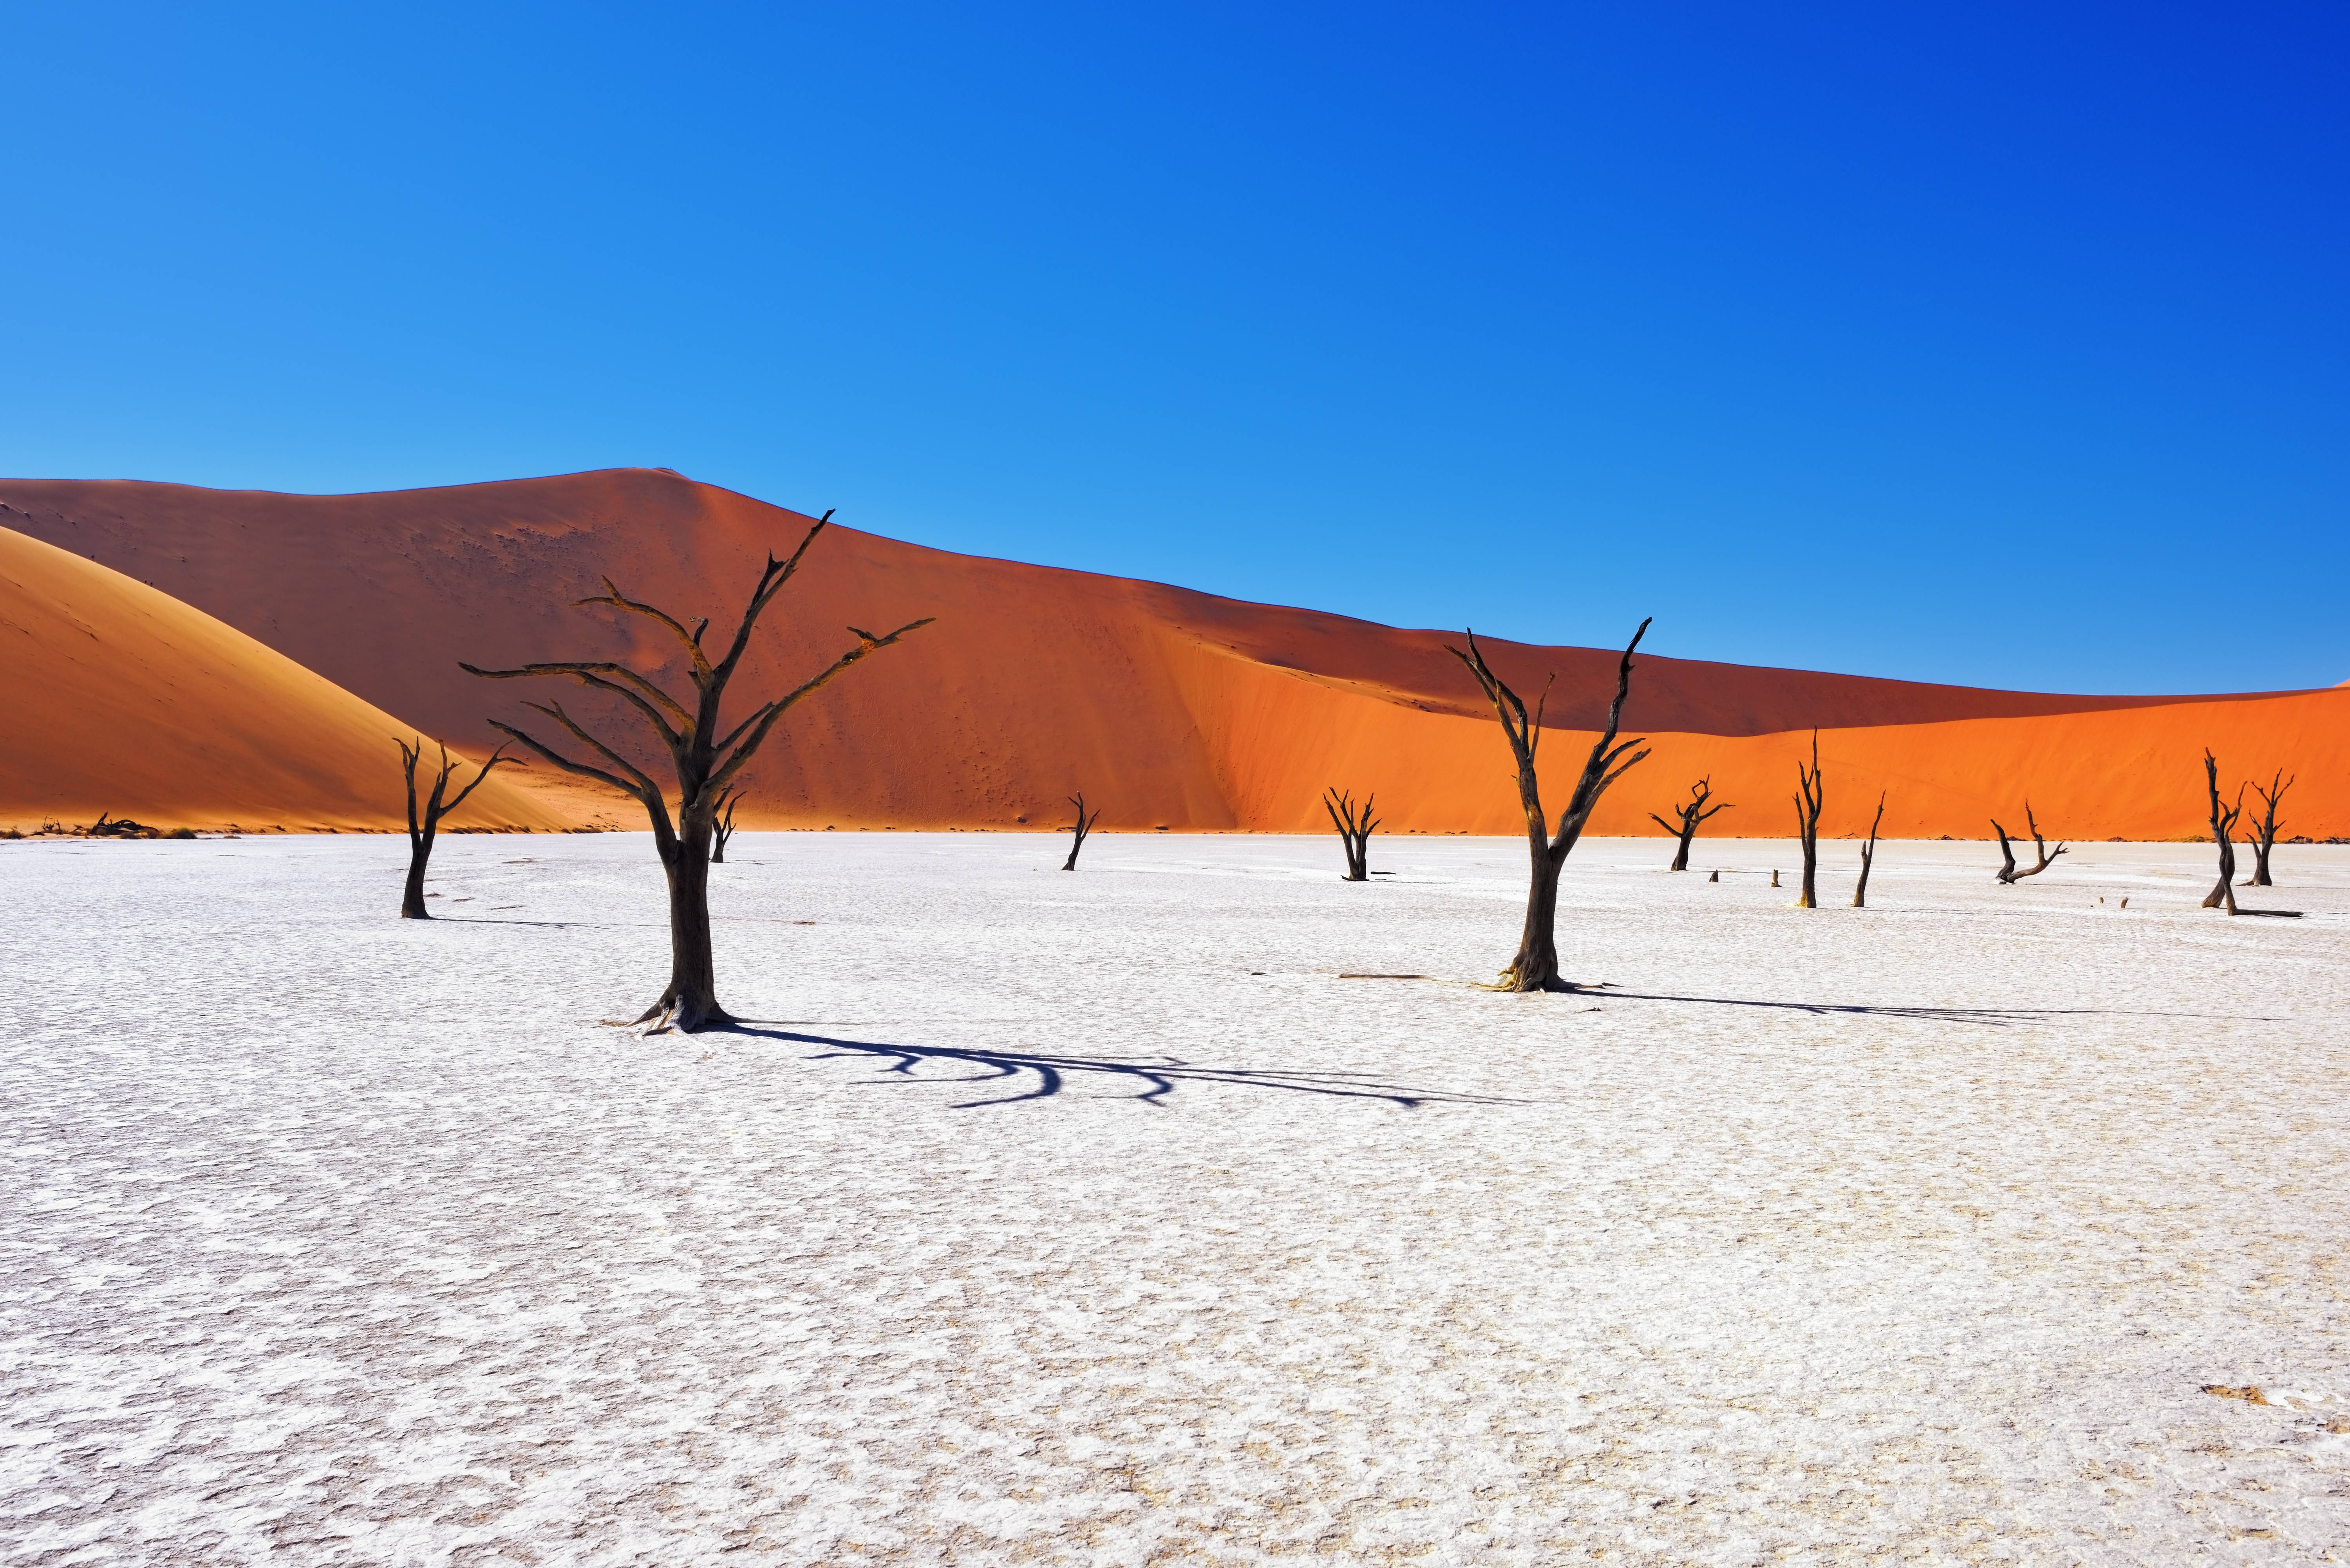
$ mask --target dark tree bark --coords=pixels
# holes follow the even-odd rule
[[[1866,888],[1873,865],[1873,860],[1885,803],[1885,793],[1881,791],[1879,804],[1874,817],[1868,840],[1863,850],[1861,867],[1853,901],[1854,908],[1865,908]]]
[[[2296,779],[2282,775],[2280,769],[2272,777],[2272,785],[2264,787],[2252,780],[2250,786],[2261,798],[2264,806],[2263,814],[2251,822],[2247,843],[2254,852],[2255,867],[2247,886],[2273,886],[2271,876],[2271,856],[2282,826],[2277,817],[2278,802]]]
[[[2002,884],[2011,885],[2023,878],[2040,874],[2051,867],[2055,858],[2066,852],[2068,846],[2061,842],[2054,851],[2047,849],[2027,800],[2027,825],[2035,844],[2037,863],[2028,868],[2020,868],[2014,857],[2010,835],[1994,818],[1992,822],[2000,844],[2003,863],[1995,878]]]
[[[741,797],[741,791],[731,788],[719,793],[719,807],[712,815],[711,864],[723,864],[727,845],[735,832],[734,813]]]
[[[1807,769],[1799,760],[1799,794],[1794,801],[1799,821],[1799,835],[1803,854],[1803,870],[1797,908],[1816,909],[1817,827],[1824,802],[1824,783],[1817,754],[1817,733],[1814,730],[1812,745],[1812,761]]]
[[[1650,818],[1678,838],[1678,850],[1669,869],[1676,872],[1687,869],[1692,841],[1700,825],[1719,811],[1731,808],[1731,802],[1706,807],[1711,798],[1710,777],[1702,778],[1692,786],[1691,798],[1687,804],[1669,807],[1677,820],[1670,822],[1652,811]]]
[[[1617,779],[1649,754],[1645,748],[1625,758],[1642,740],[1616,743],[1637,648],[1651,621],[1645,618],[1621,657],[1617,687],[1605,730],[1588,755],[1554,837],[1539,794],[1535,758],[1548,684],[1530,721],[1521,698],[1488,667],[1471,632],[1467,651],[1447,646],[1474,677],[1495,710],[1516,763],[1531,859],[1528,906],[1517,955],[1492,989],[1516,992],[1575,990],[1558,975],[1555,927],[1558,882],[1564,865],[1600,798]]]
[[[406,785],[408,831],[411,852],[400,911],[401,919],[431,919],[425,902],[424,877],[442,819],[460,806],[496,765],[523,766],[518,759],[505,757],[503,744],[480,768],[474,776],[453,798],[444,798],[447,787],[457,768],[444,743],[439,745],[440,762],[421,812],[418,802],[416,771],[421,753],[421,737],[412,744],[395,741],[400,752]]]
[[[791,577],[832,514],[826,513],[786,561],[768,556],[726,651],[713,662],[702,646],[707,617],[688,627],[664,611],[628,598],[606,577],[606,594],[577,601],[576,607],[604,606],[652,619],[674,636],[687,660],[693,688],[690,707],[643,673],[609,660],[537,663],[513,670],[489,670],[461,663],[469,673],[491,679],[563,677],[628,703],[656,735],[671,760],[678,787],[675,820],[660,784],[573,719],[558,703],[527,703],[602,759],[602,766],[574,761],[515,727],[493,721],[495,727],[559,768],[608,785],[636,799],[646,811],[668,881],[673,969],[668,986],[637,1023],[663,1019],[686,1033],[735,1023],[716,998],[707,891],[714,819],[720,798],[730,789],[785,711],[864,659],[931,622],[929,617],[879,636],[849,627],[859,644],[790,691],[758,706],[730,730],[722,725],[721,704],[761,615]]]
[[[2222,804],[2218,786],[2216,758],[2206,749],[2206,765],[2209,797],[2210,826],[2218,852],[2219,877],[2214,888],[2200,904],[2201,909],[2223,908],[2230,917],[2239,913],[2232,888],[2237,865],[2232,836],[2242,810],[2242,785],[2232,806]]]
[[[1367,843],[1377,825],[1371,811],[1376,795],[1367,795],[1358,815],[1348,794],[1341,794],[1334,786],[1326,788],[1325,805],[1340,836],[1347,867],[1344,880],[1367,881]]]
[[[1076,809],[1076,815],[1072,828],[1073,840],[1071,849],[1061,869],[1072,872],[1076,867],[1082,846],[1101,812],[1097,807],[1088,818],[1083,795],[1081,792],[1068,799]]]

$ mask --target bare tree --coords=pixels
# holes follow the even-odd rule
[[[1073,838],[1071,849],[1061,869],[1072,872],[1076,867],[1082,846],[1101,812],[1097,807],[1088,818],[1082,792],[1068,798],[1076,810],[1072,830]]]
[[[1853,902],[1854,908],[1865,908],[1866,888],[1873,865],[1873,859],[1885,804],[1885,793],[1881,791],[1879,803],[1873,819],[1869,836],[1862,854],[1861,867]]]
[[[1698,827],[1703,821],[1721,810],[1732,808],[1730,802],[1706,808],[1711,794],[1709,777],[1700,779],[1691,788],[1691,799],[1686,804],[1669,807],[1677,821],[1669,822],[1656,813],[1650,813],[1651,819],[1679,839],[1677,853],[1669,869],[1676,872],[1687,869],[1691,845]]]
[[[646,811],[668,881],[673,968],[668,986],[637,1023],[672,1015],[673,1026],[689,1033],[735,1023],[715,997],[714,965],[707,898],[713,820],[720,798],[734,783],[785,712],[861,660],[931,622],[928,617],[880,636],[849,627],[859,644],[795,688],[758,706],[730,730],[721,723],[721,704],[762,613],[786,584],[832,514],[828,510],[786,561],[768,556],[726,651],[713,662],[703,649],[708,618],[698,618],[691,629],[666,612],[623,596],[608,577],[606,594],[577,601],[576,607],[604,606],[652,619],[673,635],[687,659],[693,690],[691,708],[643,673],[609,660],[536,663],[517,669],[491,670],[461,664],[469,673],[491,679],[563,677],[628,703],[652,731],[671,758],[678,790],[674,821],[660,784],[574,720],[558,703],[528,703],[602,759],[604,767],[574,761],[515,727],[493,721],[494,726],[556,766],[615,788],[637,800]]]
[[[2029,868],[2020,868],[2014,857],[2009,834],[1994,818],[1992,823],[2000,843],[2003,864],[1995,879],[2002,884],[2012,885],[2022,878],[2038,875],[2051,867],[2055,858],[2066,852],[2068,846],[2061,842],[2053,852],[2047,848],[2026,800],[2027,825],[2036,846],[2036,863]]]
[[[1799,794],[1795,800],[1804,864],[1797,908],[1816,909],[1817,829],[1824,801],[1824,779],[1818,761],[1817,733],[1814,730],[1812,742],[1812,760],[1807,769],[1799,760]]]
[[[1493,705],[1515,760],[1531,857],[1531,877],[1527,909],[1518,954],[1498,978],[1494,989],[1516,992],[1575,990],[1559,977],[1555,934],[1558,881],[1565,861],[1607,787],[1650,753],[1645,749],[1625,757],[1641,740],[1616,743],[1623,708],[1627,696],[1634,653],[1650,621],[1645,618],[1621,657],[1616,691],[1604,731],[1588,755],[1554,837],[1539,794],[1535,758],[1548,682],[1531,720],[1520,697],[1490,669],[1471,632],[1468,651],[1447,648],[1469,670]]]
[[[1347,867],[1344,879],[1353,881],[1367,881],[1367,842],[1377,825],[1371,814],[1375,796],[1367,794],[1358,815],[1348,794],[1340,794],[1334,786],[1326,788],[1324,803],[1340,836]]]
[[[723,864],[727,846],[735,831],[734,813],[742,794],[741,790],[730,787],[719,793],[718,808],[713,812],[710,864]]]
[[[2213,889],[2201,903],[2200,908],[2224,908],[2231,917],[2239,912],[2232,888],[2236,862],[2232,836],[2242,810],[2242,784],[2233,805],[2223,806],[2218,787],[2216,758],[2206,749],[2207,786],[2209,793],[2210,825],[2218,853],[2219,877]]]
[[[459,764],[452,759],[444,743],[438,743],[441,760],[421,814],[418,801],[416,770],[421,756],[421,736],[411,743],[394,741],[401,754],[407,797],[407,820],[411,856],[401,904],[400,919],[429,919],[422,883],[442,817],[458,808],[496,765],[522,766],[519,759],[506,757],[501,745],[453,798],[445,798],[445,791]]]
[[[2265,811],[2249,825],[2248,844],[2254,853],[2255,867],[2248,886],[2272,887],[2269,860],[2282,826],[2276,815],[2279,802],[2296,778],[2283,776],[2280,769],[2272,777],[2272,785],[2262,786],[2255,780],[2249,785],[2262,799]]]

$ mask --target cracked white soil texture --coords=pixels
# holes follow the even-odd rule
[[[1794,910],[1790,844],[1700,840],[1697,873],[1668,875],[1663,840],[1588,842],[1566,872],[1561,949],[1593,993],[1522,997],[1477,991],[1515,945],[1525,849],[1492,838],[1376,839],[1372,884],[1343,884],[1335,838],[1100,836],[1066,876],[1051,835],[744,834],[714,881],[723,993],[745,1032],[650,1038],[598,1022],[640,1012],[667,973],[660,872],[645,836],[444,839],[432,923],[394,919],[406,846],[380,837],[1,846],[0,1554],[8,1563],[564,1563],[2303,1562],[2349,1558],[2350,849],[2288,846],[2253,903],[2306,909],[2297,922],[2201,912],[2209,846],[2084,845],[2022,887],[1996,887],[1983,844],[1885,845],[1867,910],[1849,909],[1853,846],[1826,846],[1823,909]]]

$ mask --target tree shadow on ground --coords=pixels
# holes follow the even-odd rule
[[[2235,1019],[2244,1015],[2221,1015],[2128,1009],[1996,1007],[1992,1008],[1940,1007],[1918,1005],[1835,1003],[1637,992],[1587,984],[1575,988],[1575,994],[1598,998],[1794,1011],[1817,1015],[1849,1014],[1984,1024],[2000,1027],[2065,1018],[2111,1016]]]
[[[812,1060],[865,1059],[886,1064],[885,1074],[907,1082],[1003,1083],[1024,1092],[960,1102],[951,1108],[974,1108],[1051,1098],[1079,1082],[1135,1085],[1134,1098],[1157,1106],[1183,1083],[1221,1085],[1337,1098],[1378,1100],[1408,1109],[1426,1105],[1516,1105],[1531,1103],[1504,1096],[1401,1085],[1369,1074],[1327,1074],[1206,1066],[1172,1057],[1051,1055],[978,1047],[929,1046],[850,1040],[756,1026],[758,1021],[743,1021],[726,1033],[826,1047]],[[980,1069],[969,1076],[941,1080],[919,1076],[920,1068],[933,1063]]]

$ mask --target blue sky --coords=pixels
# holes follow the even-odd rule
[[[347,492],[654,463],[898,537],[1415,625],[1460,626],[1534,640],[1607,643],[1652,613],[1656,652],[1991,685],[2122,691],[2273,689],[2350,679],[2350,12],[2335,7],[199,7],[121,5],[0,11],[8,95],[0,120],[0,472]]]

